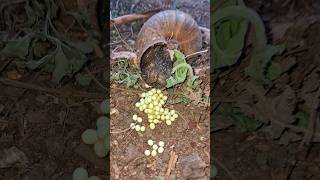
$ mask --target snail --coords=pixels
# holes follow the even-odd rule
[[[190,15],[178,10],[165,10],[154,15],[145,22],[138,35],[136,43],[137,55],[137,59],[136,63],[141,71],[142,77],[147,84],[160,89],[166,85],[166,79],[170,77],[174,62],[171,60],[169,50],[178,49],[186,55],[188,55],[198,51],[202,48],[202,37],[200,29],[197,23]]]

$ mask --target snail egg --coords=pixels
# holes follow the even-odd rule
[[[159,94],[161,93],[161,90],[159,89],[155,91]]]
[[[96,124],[97,128],[104,126],[108,126],[109,120],[108,122],[108,117],[104,116],[100,116],[97,120]]]
[[[152,147],[154,150],[158,149],[158,147],[155,143]]]
[[[165,101],[164,100],[160,100],[160,104],[163,105],[165,104]]]
[[[140,131],[140,125],[136,125],[135,128],[136,131]]]
[[[155,129],[155,124],[154,123],[150,123],[150,129]]]
[[[162,108],[160,108],[160,112],[163,113],[164,111],[164,109]]]
[[[138,102],[134,105],[137,107],[140,107],[141,104]]]
[[[164,142],[163,141],[159,141],[159,143],[158,143],[160,147],[164,147]]]
[[[142,106],[143,109],[146,109],[147,107],[146,103],[145,105],[144,103]]]
[[[170,120],[166,120],[166,124],[169,125],[173,124],[172,123]]]
[[[165,120],[165,116],[163,115],[162,114],[160,118],[162,119],[160,120]]]
[[[82,139],[85,144],[94,144],[98,139],[98,135],[97,130],[92,129],[88,129],[84,131],[81,136]]]
[[[159,97],[162,98],[163,98],[163,94],[159,94]]]
[[[107,148],[105,144],[100,140],[99,140],[95,143],[94,148],[94,150],[97,156],[101,158],[106,156],[107,154]]]
[[[135,122],[138,118],[138,117],[135,113],[132,118]]]
[[[156,150],[152,150],[151,154],[152,156],[156,156],[157,152]]]
[[[143,109],[140,105],[139,110],[142,111],[143,111]]]
[[[176,119],[174,117],[170,117],[170,121],[174,121]]]
[[[144,154],[147,156],[149,156],[151,154],[150,150],[145,150]]]
[[[154,107],[152,103],[151,102],[148,106],[149,109],[152,109]]]
[[[131,129],[134,129],[135,128],[135,124],[133,123],[131,123],[130,126]]]
[[[154,140],[149,139],[147,142],[148,145],[152,146],[154,142],[152,141]]]
[[[150,90],[152,91],[151,92],[155,93],[156,91],[156,89],[154,88]]]
[[[176,118],[179,116],[177,114],[173,114],[173,117]]]
[[[162,117],[160,115],[156,115],[156,118],[159,119]]]
[[[156,106],[158,106],[159,102],[160,101],[156,100],[154,102],[153,100],[153,105]]]
[[[145,126],[141,126],[140,129],[140,131],[144,132],[145,130]]]
[[[171,115],[175,114],[175,110],[171,110],[170,113]]]
[[[158,119],[154,119],[154,123],[156,123],[156,124],[160,122]]]
[[[98,133],[98,137],[101,139],[105,139],[107,135],[108,130],[109,131],[107,127],[105,126],[101,126],[103,127],[98,127],[97,131]]]
[[[155,117],[151,114],[149,115],[148,116],[149,119],[153,119]]]
[[[137,120],[137,122],[141,123],[142,122],[142,118],[140,117],[138,117]]]
[[[158,98],[156,96],[152,96],[152,100],[154,101]]]
[[[143,93],[142,92],[141,97],[145,98],[143,97],[146,97],[146,93]]]
[[[170,116],[168,115],[166,115],[165,118],[166,120],[170,120]]]
[[[71,179],[76,180],[87,180],[88,178],[88,173],[86,169],[82,168],[76,168],[73,173],[72,177],[74,177]]]
[[[110,110],[109,99],[105,99],[100,105],[101,112],[104,114],[108,114]]]
[[[158,153],[163,153],[164,149],[163,147],[160,147],[157,149]]]
[[[160,107],[159,106],[155,106],[155,110],[158,111],[160,111]]]
[[[163,100],[165,101],[169,98],[167,96],[163,96]]]

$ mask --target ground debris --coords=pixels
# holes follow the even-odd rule
[[[27,165],[28,161],[28,159],[26,155],[21,150],[16,147],[13,146],[13,147],[6,149],[4,149],[2,154],[0,158],[0,168],[6,168],[16,166],[14,165],[19,164],[23,166]]]
[[[209,179],[208,175],[206,175],[205,170],[206,166],[207,167],[206,163],[202,160],[198,154],[194,154],[184,157],[181,158],[182,171],[184,179]]]

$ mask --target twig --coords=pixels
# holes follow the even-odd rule
[[[127,48],[131,49],[133,52],[133,50],[129,45],[123,38],[120,32],[115,24],[112,25],[115,27],[115,28],[119,36],[121,41],[127,46]]]
[[[202,50],[204,51],[200,51],[187,55],[186,58],[188,58],[192,56],[204,53],[208,52],[208,50]]]
[[[227,173],[232,180],[236,180],[236,178],[226,166],[221,162],[217,159],[213,157],[212,156],[213,160],[214,161]]]
[[[143,93],[143,91],[135,90],[128,89],[116,87],[111,87],[111,89],[115,89],[129,92],[134,93]]]
[[[28,83],[20,82],[21,81],[16,81],[4,78],[0,78],[0,83],[7,85],[12,86],[19,88],[34,90],[38,91],[42,91],[48,93],[55,94],[66,97],[70,96],[77,97],[82,97],[91,98],[102,99],[106,98],[106,94],[94,93],[85,92],[75,91],[58,90],[56,89],[44,87]]]
[[[170,175],[171,171],[175,165],[178,158],[178,157],[173,150],[170,152],[170,158],[168,163],[168,167],[165,175],[166,178],[164,179],[168,179],[168,178]]]
[[[10,58],[0,69],[0,74],[13,60],[13,58]]]
[[[150,11],[140,14],[131,14],[125,15],[112,19],[110,19],[110,23],[108,24],[107,22],[106,27],[109,26],[110,28],[110,29],[115,25],[122,25],[126,24],[139,20],[143,19],[147,19],[154,15],[154,14],[159,12],[163,9],[158,9]]]
[[[137,55],[135,53],[128,51],[121,51],[117,52],[112,52],[111,55],[111,60],[120,59],[126,59],[131,60],[135,63],[133,64],[138,64],[137,59]]]
[[[114,131],[110,131],[111,134],[116,134],[125,132],[131,129],[130,127],[128,128],[127,128],[123,130]]]

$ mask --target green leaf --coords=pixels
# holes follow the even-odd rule
[[[24,59],[26,55],[27,56],[32,36],[33,35],[29,34],[19,39],[12,40],[8,41],[4,48],[0,51],[0,55],[7,57],[16,57],[22,59]]]
[[[272,62],[268,68],[267,71],[267,75],[266,75],[268,79],[273,80],[277,79],[278,78],[279,78],[282,73],[282,69],[279,63]]]
[[[179,95],[175,101],[176,103],[180,103],[187,104],[191,103],[193,101],[191,99],[183,95],[180,96]]]
[[[193,89],[194,89],[199,85],[200,81],[198,78],[200,78],[198,76],[194,76],[190,78],[187,83],[188,87],[189,87]]]
[[[92,79],[90,75],[86,74],[83,74],[79,73],[76,75],[76,79],[78,83],[82,86],[89,86],[92,81]]]
[[[63,77],[67,74],[68,74],[69,65],[68,60],[63,51],[61,47],[62,46],[58,46],[57,52],[55,54],[54,58],[55,64],[55,68],[52,74],[52,81],[56,83],[59,83]]]
[[[284,50],[285,50],[285,46],[279,46],[267,45],[265,49],[263,51],[259,52],[258,52],[252,56],[249,66],[245,69],[246,74],[250,76],[252,78],[260,82],[267,83],[268,81],[266,74],[266,69],[268,64],[272,59],[273,56],[277,55],[281,55]]]
[[[176,61],[179,63],[183,63],[184,62],[185,64],[185,55],[181,52],[180,51],[175,49],[174,52],[175,58],[176,56]]]

